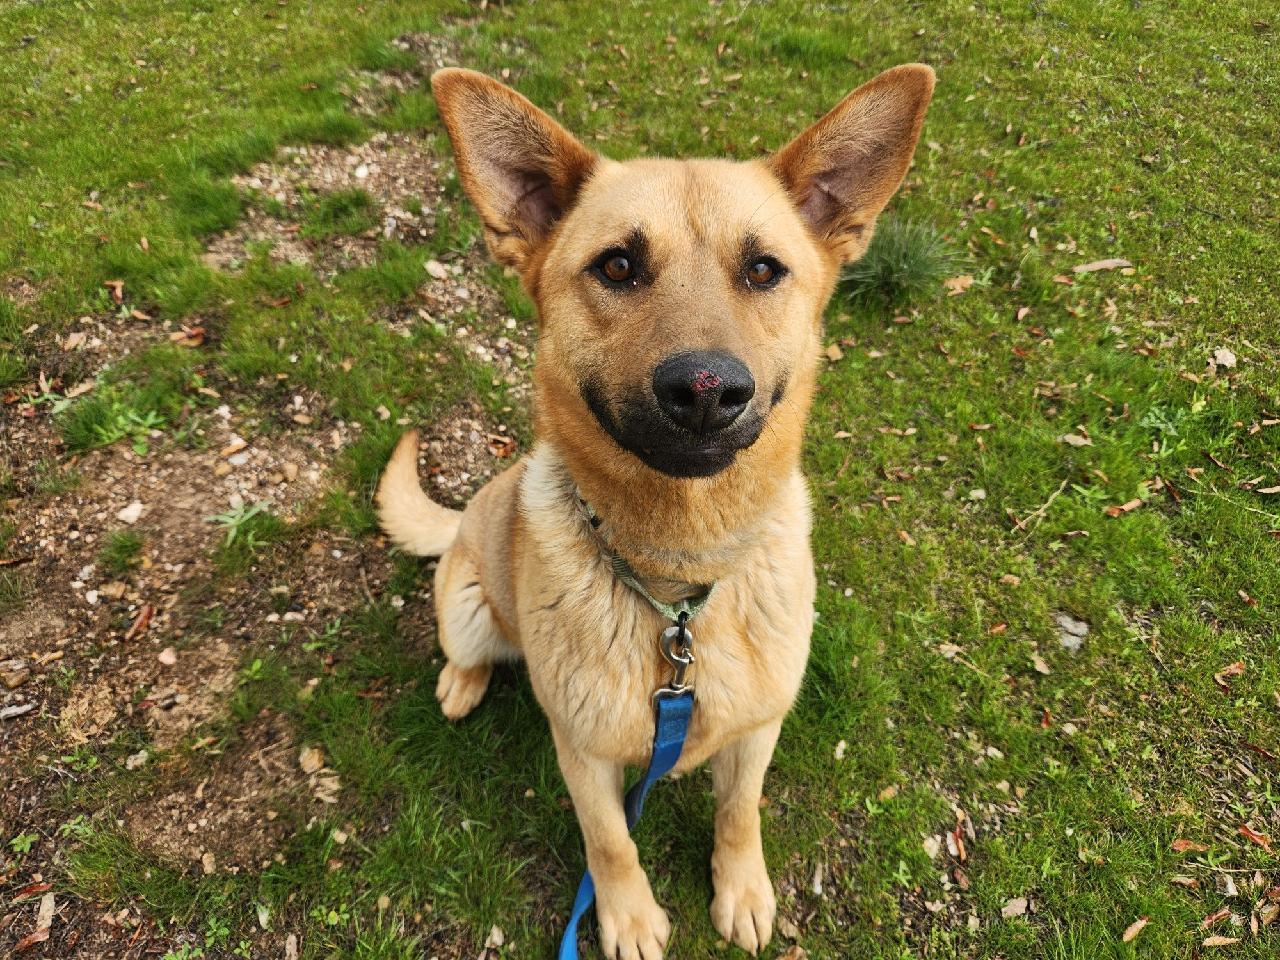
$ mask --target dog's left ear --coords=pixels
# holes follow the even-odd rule
[[[462,185],[482,216],[489,248],[498,261],[520,269],[549,233],[555,222],[572,206],[578,191],[593,170],[598,158],[543,111],[515,91],[481,73],[451,67],[435,72],[430,82],[443,121],[453,145]]]
[[[935,72],[925,64],[907,64],[887,70],[849,94],[828,114],[767,160],[769,166],[787,189],[793,201],[813,232],[844,262],[855,260],[865,252],[877,217],[902,182],[909,167],[934,88]]]

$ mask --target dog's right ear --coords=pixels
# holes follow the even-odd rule
[[[520,270],[549,234],[556,221],[573,205],[577,194],[594,169],[598,158],[560,125],[520,94],[481,73],[448,67],[433,74],[431,84],[440,113],[454,149],[461,183],[480,213],[490,249],[497,260]]]

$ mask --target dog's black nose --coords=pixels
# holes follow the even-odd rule
[[[727,428],[745,410],[755,391],[755,382],[746,366],[732,355],[719,351],[694,351],[676,355],[665,360],[655,369],[652,382],[654,394],[663,413],[676,424],[698,434],[704,434]]]

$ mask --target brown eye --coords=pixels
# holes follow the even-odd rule
[[[601,268],[606,278],[615,283],[623,283],[632,279],[634,271],[631,261],[627,257],[620,255],[614,255],[605,260]]]
[[[776,284],[785,272],[784,268],[775,260],[770,257],[761,257],[751,262],[747,269],[747,279],[750,286],[756,288],[768,288]]]

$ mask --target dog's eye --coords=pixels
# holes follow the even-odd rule
[[[599,279],[611,287],[629,287],[635,284],[637,271],[635,262],[625,251],[617,249],[607,251],[598,258],[592,266],[591,271]]]
[[[746,278],[749,286],[758,289],[767,289],[773,287],[786,272],[784,267],[775,259],[771,257],[758,257],[749,263],[746,272]]]
[[[603,266],[603,271],[610,280],[616,283],[622,283],[632,278],[633,270],[630,260],[626,256],[616,255],[606,260]]]

